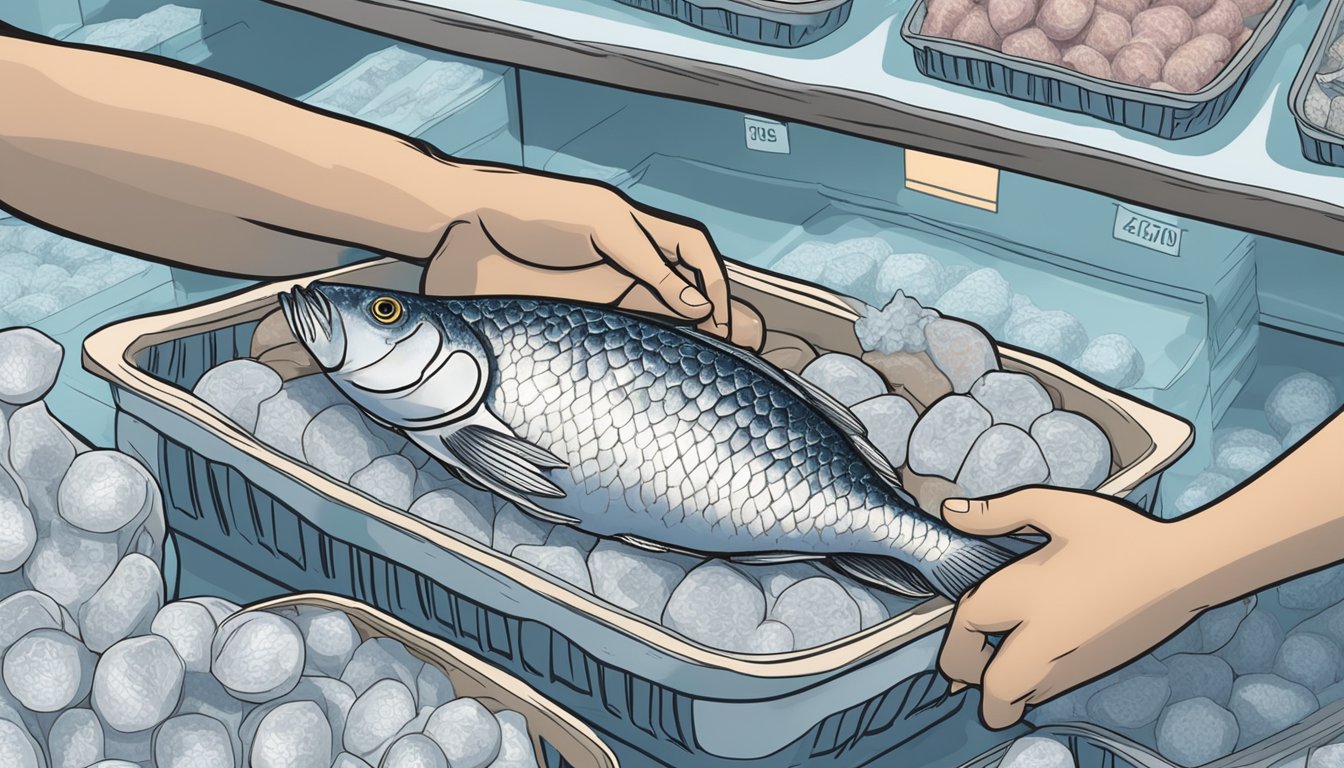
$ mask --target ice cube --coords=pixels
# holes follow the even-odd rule
[[[1287,608],[1317,611],[1344,601],[1344,566],[1335,566],[1292,579],[1279,585],[1277,589],[1280,604]]]
[[[1119,334],[1104,334],[1091,340],[1080,356],[1071,362],[1071,367],[1109,387],[1124,389],[1137,385],[1141,379],[1145,370],[1144,359],[1128,338]]]
[[[1023,486],[1044,483],[1048,476],[1049,470],[1041,451],[1029,434],[1018,427],[1006,424],[996,424],[988,429],[976,439],[955,481],[971,497],[984,497]]]
[[[1179,653],[1212,653],[1226,646],[1240,625],[1256,606],[1256,598],[1252,596],[1205,611],[1199,618],[1154,651],[1153,655],[1160,659]]]
[[[8,495],[0,496],[0,572],[11,573],[21,568],[33,551],[37,541],[37,534],[33,514],[19,497]]]
[[[220,597],[210,596],[194,596],[183,599],[198,604],[206,608],[214,619],[217,625],[222,623],[226,619],[242,609],[238,604]]]
[[[110,727],[104,722],[105,755],[109,759],[117,759],[144,765],[153,765],[153,760],[152,742],[154,730],[150,729],[129,733],[124,733]]]
[[[1052,359],[1063,362],[1074,360],[1082,354],[1088,343],[1088,334],[1076,317],[1062,310],[1042,310],[1028,303],[1014,309],[1004,327],[1001,339],[1010,344],[1032,350]]]
[[[855,333],[864,352],[876,352],[881,354],[916,353],[924,351],[927,347],[925,329],[929,322],[938,317],[937,312],[925,308],[901,291],[897,291],[888,303],[881,309],[865,306],[861,317],[855,322]]]
[[[186,601],[176,601],[161,608],[151,621],[150,631],[168,640],[184,663],[187,672],[209,672],[211,663],[211,648],[216,626],[215,619],[206,608],[198,603]]]
[[[772,654],[787,653],[795,650],[796,646],[792,631],[788,626],[778,621],[766,620],[749,636],[740,648],[741,652],[749,654]]]
[[[5,306],[22,296],[26,289],[22,284],[17,281],[7,279],[12,271],[20,270],[5,265],[12,256],[26,254],[6,254],[0,253],[0,306]]]
[[[1321,376],[1308,372],[1302,372],[1288,377],[1275,386],[1266,400],[1265,415],[1273,431],[1281,437],[1286,435],[1293,426],[1305,424],[1315,426],[1330,416],[1338,405],[1337,393],[1333,385]]]
[[[311,606],[299,606],[293,621],[303,635],[306,649],[305,674],[318,674],[333,677],[340,676],[361,642],[359,633],[344,611]]]
[[[141,467],[127,455],[113,450],[92,450],[76,456],[60,484],[58,500],[60,514],[65,521],[81,529],[96,533],[109,533],[120,530],[134,521],[145,511],[150,494],[158,492],[148,481]]]
[[[604,539],[598,543],[588,558],[594,594],[605,601],[648,619],[658,621],[673,591],[687,573],[681,560],[665,557],[633,547],[617,541]]]
[[[56,287],[71,277],[70,273],[61,266],[47,263],[36,267],[30,276],[29,287],[32,292],[53,293]]]
[[[999,768],[1074,768],[1077,764],[1069,749],[1054,739],[1036,736],[1025,736],[1015,739],[999,763]]]
[[[233,741],[225,725],[211,717],[194,713],[180,715],[170,718],[161,725],[154,736],[153,751],[157,768],[214,768],[234,765],[236,761]]]
[[[366,640],[356,649],[341,676],[341,680],[350,686],[356,695],[362,695],[376,682],[387,679],[399,681],[410,690],[417,688],[416,679],[424,662],[410,654],[400,642],[387,637],[374,637]]]
[[[821,277],[822,282],[839,291],[853,290],[858,287],[862,279],[866,277],[883,258],[891,253],[891,246],[883,239],[876,237],[858,237],[835,243],[831,248],[831,256]]]
[[[835,579],[854,601],[860,609],[861,628],[866,629],[887,620],[892,615],[885,604],[874,595],[874,590],[847,577],[839,574],[827,574]]]
[[[940,296],[946,287],[943,270],[940,263],[926,254],[918,253],[893,253],[884,260],[878,270],[876,277],[876,288],[880,296],[890,296],[899,291],[927,306]]]
[[[1256,743],[1296,723],[1317,710],[1318,701],[1309,689],[1271,674],[1249,674],[1238,677],[1234,683],[1229,708],[1236,718],[1240,733],[1237,749]]]
[[[330,406],[347,401],[326,376],[318,374],[301,377],[288,381],[278,393],[260,404],[255,435],[260,441],[289,456],[304,460],[304,446],[305,432],[317,414]]]
[[[584,553],[574,547],[564,546],[544,545],[520,545],[513,550],[512,555],[516,558],[539,568],[547,573],[584,591],[591,592],[593,588],[590,575],[584,557]]]
[[[884,379],[909,395],[921,408],[935,402],[942,397],[952,393],[952,386],[946,375],[935,365],[927,352],[918,354],[900,353],[891,355],[869,352],[864,354],[862,359],[880,373]]]
[[[18,640],[3,657],[3,676],[6,687],[25,707],[36,712],[56,712],[67,708],[80,701],[89,693],[96,659],[79,641],[63,631],[52,629],[35,629]]]
[[[1338,742],[1337,743],[1319,746],[1310,751],[1306,768],[1344,768],[1344,743]]]
[[[463,698],[448,703],[436,708],[426,724],[423,732],[434,741],[446,756],[452,768],[484,768],[492,763],[499,754],[501,739],[500,725],[493,715],[474,699]]]
[[[318,676],[304,676],[293,690],[282,696],[252,708],[237,730],[243,744],[252,744],[263,720],[278,707],[293,702],[314,702],[320,707],[326,720],[330,725],[333,739],[329,746],[333,753],[340,750],[346,720],[356,698],[349,686],[339,680]]]
[[[817,241],[808,241],[800,244],[789,253],[781,257],[771,265],[771,270],[807,281],[817,281],[827,264],[834,255],[831,244]]]
[[[528,730],[526,719],[517,712],[506,710],[496,714],[501,733],[499,757],[491,764],[491,768],[534,768],[538,762]]]
[[[24,726],[5,720],[0,720],[0,764],[10,768],[44,768],[45,762],[40,749]]]
[[[192,392],[249,433],[256,431],[260,404],[281,391],[282,383],[279,375],[270,367],[249,359],[238,359],[225,362],[207,371],[195,385]]]
[[[945,315],[963,319],[979,326],[991,334],[997,334],[1008,319],[1012,310],[1011,301],[1013,293],[1009,284],[996,269],[984,268],[972,272],[945,292],[933,305]]]
[[[105,759],[87,767],[89,768],[143,768],[135,762],[120,759]]]
[[[55,515],[57,488],[76,455],[76,448],[42,402],[38,401],[18,409],[9,417],[10,449],[10,463],[26,488],[24,500],[35,513],[40,536],[45,533],[45,522]]]
[[[48,596],[33,590],[26,590],[12,594],[0,602],[0,657],[21,637],[36,629],[62,629],[63,619],[60,607]]]
[[[1070,411],[1053,411],[1040,417],[1031,425],[1030,434],[1041,450],[1049,470],[1049,483],[1059,487],[1093,490],[1100,486],[1109,475],[1112,461],[1111,446],[1104,432],[1088,418]]]
[[[123,733],[134,733],[155,727],[169,717],[177,706],[181,697],[185,667],[168,641],[156,635],[148,635],[123,640],[107,650],[98,662],[94,675],[92,691],[92,707],[104,723]]]
[[[273,613],[259,612],[239,614],[221,623],[213,641],[211,669],[216,678],[236,697],[245,701],[262,702],[282,696],[292,690],[298,682],[304,668],[305,658],[304,639],[294,623]]]
[[[12,405],[27,405],[43,398],[54,384],[63,358],[63,347],[54,340],[40,331],[30,328],[12,328],[0,332],[0,401]]]
[[[1278,651],[1273,666],[1274,673],[1287,680],[1300,684],[1315,692],[1319,692],[1339,680],[1342,660],[1340,647],[1330,638],[1307,632],[1294,632],[1285,639]]]
[[[1156,747],[1162,755],[1180,766],[1190,767],[1203,765],[1232,753],[1238,743],[1239,731],[1237,720],[1232,713],[1206,697],[1197,697],[1174,703],[1163,712],[1158,722],[1156,733]]]
[[[1236,481],[1220,473],[1205,471],[1196,476],[1174,502],[1176,508],[1179,513],[1185,514],[1199,509],[1228,492],[1236,485]]]
[[[978,328],[954,319],[940,318],[929,323],[925,330],[928,346],[928,353],[939,370],[948,377],[954,392],[965,393],[987,372],[998,370],[999,366],[997,353],[990,339]]]
[[[545,545],[552,547],[568,547],[578,550],[585,558],[593,550],[598,541],[596,537],[572,526],[564,525],[557,525],[549,532]]]
[[[358,757],[347,752],[341,752],[336,758],[331,768],[373,768],[367,762]]]
[[[116,539],[106,534],[95,534],[80,530],[58,519],[50,522],[49,533],[45,538],[40,538],[24,568],[24,573],[30,583],[38,590],[51,597],[70,611],[75,612],[106,582],[119,562],[119,549]]]
[[[507,554],[512,554],[515,548],[521,545],[538,545],[544,543],[550,532],[552,525],[527,514],[511,503],[507,503],[500,507],[495,517],[492,548]]]
[[[356,471],[368,465],[381,453],[383,448],[368,430],[359,411],[354,405],[338,404],[327,408],[317,415],[302,433],[303,454],[312,466],[342,482],[348,482]]]
[[[416,698],[417,706],[423,710],[426,706],[436,708],[455,699],[455,692],[451,680],[439,667],[433,664],[426,663],[418,674],[416,682]]]
[[[1320,707],[1324,708],[1344,698],[1344,682],[1338,682],[1324,689],[1316,694]]]
[[[94,712],[86,708],[67,709],[53,723],[47,738],[47,748],[52,768],[84,768],[105,758],[103,726]]]
[[[288,768],[292,766],[328,766],[332,759],[332,735],[331,728],[321,708],[312,701],[297,701],[283,704],[271,710],[261,721],[249,751],[250,765],[256,768]]]
[[[760,586],[740,571],[719,561],[710,561],[689,572],[672,594],[661,620],[664,625],[694,641],[716,648],[731,650],[742,648],[764,618],[765,600]]]
[[[904,397],[896,395],[883,395],[856,404],[852,410],[867,430],[869,438],[895,468],[905,464],[909,439],[918,415],[914,408]]]
[[[491,545],[493,535],[494,517],[493,506],[483,510],[473,504],[463,495],[451,489],[441,488],[422,494],[408,509],[411,514],[428,522],[456,532],[487,546]]]
[[[211,673],[187,673],[184,678],[181,701],[177,710],[177,715],[193,713],[205,715],[224,724],[232,741],[234,753],[240,755],[244,754],[240,734],[245,706],[249,706],[233,697]]]
[[[1240,624],[1230,642],[1218,652],[1226,660],[1238,675],[1267,672],[1272,669],[1276,655],[1284,638],[1284,634],[1278,620],[1264,608],[1252,611]]]
[[[1242,428],[1224,432],[1216,436],[1214,443],[1215,465],[1217,470],[1238,481],[1249,477],[1277,458],[1281,451],[1280,441],[1273,436],[1253,429]]]
[[[6,305],[5,309],[17,325],[29,325],[56,313],[64,307],[55,296],[48,293],[30,293]]]
[[[1226,705],[1231,691],[1234,674],[1227,662],[1215,655],[1185,653],[1167,657],[1166,662],[1173,701],[1204,697],[1221,706]]]
[[[981,434],[990,428],[993,419],[987,411],[971,397],[963,395],[950,395],[940,400],[924,412],[912,430],[908,452],[909,468],[918,474],[939,476],[954,481],[971,449]]]
[[[1030,375],[1012,372],[992,371],[987,373],[972,386],[970,393],[991,414],[994,424],[1010,424],[1028,431],[1037,419],[1053,409],[1051,398],[1042,386]]]
[[[379,768],[448,768],[449,763],[440,747],[426,735],[419,733],[412,733],[399,737],[385,753]]]
[[[367,494],[372,498],[395,509],[406,510],[411,506],[416,470],[413,464],[399,453],[379,457],[353,474],[349,481],[352,487]]]
[[[1167,675],[1138,674],[1105,687],[1093,695],[1087,703],[1087,711],[1090,718],[1099,725],[1113,729],[1136,729],[1155,722],[1171,695],[1170,681]]]
[[[820,356],[806,367],[802,373],[803,378],[820,388],[845,405],[850,406],[862,401],[887,393],[887,386],[879,374],[860,359],[843,353],[828,353]]]
[[[790,586],[781,593],[769,613],[769,618],[784,624],[791,630],[795,648],[812,648],[846,637],[859,631],[861,623],[858,606],[837,582],[824,575],[802,580]]]
[[[143,555],[132,553],[123,558],[106,582],[80,609],[79,620],[85,642],[91,650],[101,653],[123,638],[148,631],[156,613],[163,604],[165,587],[158,565]]]
[[[372,754],[397,734],[406,723],[416,716],[415,700],[407,686],[396,680],[383,679],[376,682],[357,698],[347,718],[343,742],[345,749],[362,757]]]

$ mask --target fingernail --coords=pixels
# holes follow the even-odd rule
[[[948,690],[949,694],[955,694],[969,687],[966,683],[959,681],[950,682]]]
[[[944,510],[948,512],[959,513],[966,513],[970,511],[970,503],[969,499],[951,498],[944,501],[943,506]]]
[[[681,301],[689,306],[700,308],[709,304],[708,300],[696,289],[688,286],[684,288],[680,295]]]

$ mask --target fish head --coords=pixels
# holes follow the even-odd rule
[[[308,287],[296,287],[279,299],[294,334],[344,394],[380,422],[405,429],[420,430],[440,427],[469,416],[483,400],[490,377],[491,359],[479,337],[462,318],[422,296],[351,285],[315,284]]]

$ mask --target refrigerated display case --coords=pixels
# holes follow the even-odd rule
[[[1187,514],[1234,488],[1289,449],[1339,406],[1344,386],[1344,174],[1303,156],[1294,81],[1313,36],[1334,34],[1337,3],[1281,1],[1218,104],[1218,116],[1179,140],[1055,109],[1053,91],[1025,101],[953,85],[923,75],[900,25],[920,1],[861,0],[831,33],[790,49],[717,33],[614,0],[178,0],[202,15],[189,37],[157,50],[312,105],[430,142],[445,153],[607,183],[640,203],[702,221],[749,298],[784,280],[789,299],[852,320],[886,305],[898,291],[984,328],[1008,353],[1043,358],[1120,404],[1141,400],[1190,424],[1193,442],[1169,453],[1130,500],[1165,519]],[[1011,748],[976,722],[974,694],[950,694],[932,672],[937,620],[909,606],[824,665],[784,667],[724,658],[649,627],[518,564],[411,521],[345,487],[310,476],[195,411],[184,391],[210,366],[245,352],[255,319],[197,309],[197,336],[95,352],[125,398],[118,438],[156,462],[175,506],[169,519],[185,540],[184,582],[208,590],[232,560],[255,566],[220,588],[250,599],[290,588],[344,589],[546,687],[605,735],[626,765],[854,765],[909,761],[936,766],[998,766]],[[1166,766],[1157,735],[1159,714],[1180,701],[1164,697],[1150,719],[1132,728],[1098,726],[1085,701],[1065,714],[1082,722],[1031,721],[1084,765]],[[1337,714],[1321,690],[1306,724],[1219,753],[1220,766],[1288,764],[1338,737]],[[127,316],[211,299],[247,283],[175,270],[153,297],[98,313],[77,304],[64,340]],[[0,17],[72,41],[86,26],[150,13],[161,4],[127,0],[66,4],[35,0]],[[84,402],[52,396],[53,409],[112,444],[111,410],[85,416]],[[800,338],[832,340],[786,305],[762,313]],[[428,564],[449,550],[462,585],[435,582]],[[1168,675],[1165,657],[1120,675],[1110,683]],[[1273,614],[1281,639],[1308,617],[1291,612]],[[1317,43],[1306,57],[1314,77],[1326,55]],[[408,562],[378,548],[390,543],[417,554]],[[107,405],[105,383],[79,390]],[[1113,117],[1144,121],[1115,101]],[[877,669],[892,680],[856,682]]]

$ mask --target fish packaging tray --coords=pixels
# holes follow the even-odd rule
[[[824,38],[840,27],[849,17],[853,0],[616,0],[623,4],[677,20],[695,27],[752,43],[788,48],[800,47]]]
[[[1344,38],[1344,0],[1332,0],[1326,11],[1323,21],[1306,53],[1303,64],[1294,81],[1289,96],[1289,105],[1296,122],[1304,156],[1315,163],[1344,167],[1344,128],[1332,131],[1327,128],[1328,116],[1334,103],[1332,98],[1324,104],[1327,118],[1317,122],[1308,119],[1308,103],[1314,87],[1320,91],[1320,85],[1316,83],[1316,76],[1326,70],[1335,71],[1344,69],[1344,57],[1331,49],[1343,48],[1335,43]],[[1335,84],[1337,94],[1344,96],[1344,90],[1337,87],[1344,84],[1344,77]],[[1337,108],[1343,116],[1344,108]]]
[[[864,765],[944,721],[958,718],[956,745],[962,748],[974,716],[975,701],[949,693],[934,664],[951,606],[945,600],[927,600],[861,632],[806,651],[757,656],[711,650],[590,595],[578,593],[512,557],[384,505],[258,441],[189,391],[202,374],[223,361],[248,356],[257,322],[277,308],[277,293],[317,279],[411,291],[419,284],[420,271],[407,264],[379,261],[264,287],[201,305],[109,326],[90,337],[84,347],[84,365],[112,384],[118,408],[117,445],[149,466],[165,490],[167,513],[184,564],[227,589],[249,581],[275,590],[326,591],[361,600],[512,672],[609,736],[610,746],[670,766]],[[1100,491],[1151,507],[1161,472],[1189,446],[1189,425],[1140,402],[1099,386],[1061,366],[1013,348],[1002,347],[1003,367],[1033,374],[1063,407],[1083,413],[1100,425],[1113,444],[1116,468]],[[800,336],[824,349],[858,353],[853,310],[833,294],[730,263],[734,291],[760,310],[772,332]]]
[[[927,77],[1085,115],[1166,139],[1182,139],[1205,132],[1218,123],[1227,113],[1278,32],[1293,0],[1276,0],[1264,14],[1248,41],[1238,49],[1219,73],[1201,90],[1190,94],[1156,91],[1082,74],[1067,67],[1004,54],[989,48],[921,33],[927,12],[927,0],[917,0],[904,22],[901,35],[913,48],[916,66]]]
[[[274,599],[248,606],[246,611],[266,611],[303,606],[339,610],[347,615],[359,633],[361,641],[371,638],[390,638],[404,645],[411,654],[443,671],[449,679],[456,695],[473,698],[493,713],[507,709],[522,714],[527,722],[541,768],[618,768],[618,760],[591,729],[521,680],[481,661],[441,640],[416,629],[399,620],[351,599],[320,593],[304,593]]]

